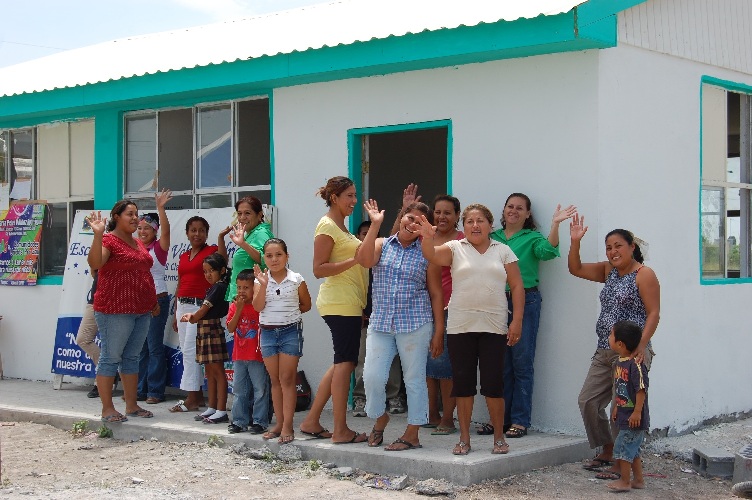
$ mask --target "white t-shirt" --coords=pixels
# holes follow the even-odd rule
[[[444,243],[452,250],[453,258],[451,267],[452,279],[452,294],[448,307],[448,315],[447,334],[471,332],[485,332],[507,334],[508,311],[506,291],[507,274],[504,265],[518,261],[513,251],[505,244],[492,240],[486,252],[482,254],[465,238]]]
[[[298,289],[304,281],[303,276],[295,272],[288,269],[286,277],[279,283],[276,282],[269,272],[268,276],[269,280],[266,291],[266,303],[264,308],[259,314],[259,323],[264,325],[277,326],[287,325],[298,321],[302,314],[300,310],[300,303]],[[255,285],[260,286],[258,280],[255,280]]]

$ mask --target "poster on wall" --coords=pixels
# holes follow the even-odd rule
[[[63,291],[60,302],[51,371],[55,374],[91,378],[95,376],[96,368],[91,358],[75,344],[75,340],[86,303],[86,298],[92,283],[92,278],[87,262],[87,257],[94,234],[85,222],[88,211],[78,211],[75,217],[69,243],[63,279]],[[179,256],[190,249],[185,230],[185,224],[190,217],[198,215],[206,219],[210,227],[209,237],[206,243],[215,244],[218,231],[232,222],[234,213],[232,208],[217,209],[167,210],[167,214],[171,228],[171,243],[165,268],[165,278],[171,305],[170,314],[164,332],[165,355],[168,366],[168,385],[174,387],[179,386],[182,370],[182,354],[179,348],[178,335],[172,328],[174,313],[174,297],[178,278],[177,271]],[[237,248],[227,237],[227,251],[231,260]],[[273,225],[273,207],[265,208],[265,216]],[[228,382],[232,382],[232,362],[225,365]],[[226,332],[228,351],[232,350],[232,335]],[[98,333],[95,341],[98,345],[100,341]]]
[[[8,210],[0,211],[0,285],[23,286],[34,286],[37,282],[38,262],[45,208],[45,204],[14,204],[9,206]]]

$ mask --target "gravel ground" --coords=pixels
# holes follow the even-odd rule
[[[130,442],[99,438],[93,434],[79,436],[48,426],[22,422],[2,422],[0,426],[0,458],[1,462],[0,497],[11,498],[91,499],[114,495],[122,499],[165,498],[196,499],[315,499],[320,500],[348,498],[363,500],[388,498],[393,500],[414,499],[421,493],[446,493],[449,497],[464,500],[551,498],[583,500],[609,498],[604,481],[598,480],[578,463],[540,469],[528,473],[464,488],[437,479],[421,482],[408,478],[387,478],[348,468],[346,464],[322,464],[316,461],[284,461],[262,450],[253,458],[254,450],[211,445],[207,443],[171,443],[155,441]],[[752,418],[707,427],[683,436],[655,439],[646,446],[643,456],[647,489],[630,492],[630,497],[671,499],[731,499],[731,481],[701,477],[693,471],[691,463],[692,450],[697,447],[713,446],[733,453],[752,442]],[[389,485],[406,486],[400,490],[379,489]],[[294,459],[295,447],[290,445],[289,453]]]

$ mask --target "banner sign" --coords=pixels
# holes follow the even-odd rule
[[[0,285],[11,285],[15,286],[36,285],[37,281],[39,253],[45,208],[45,204],[15,204],[9,206],[7,211],[0,212]]]
[[[63,291],[60,302],[51,373],[91,378],[95,376],[96,369],[91,358],[76,345],[75,339],[86,303],[86,298],[92,283],[87,257],[93,238],[93,233],[84,219],[90,211],[79,211],[75,217],[69,244],[63,280]],[[185,224],[190,217],[198,215],[204,217],[210,225],[208,244],[215,244],[218,232],[233,222],[234,210],[230,208],[213,209],[166,210],[171,230],[171,243],[165,267],[165,279],[171,304],[170,316],[167,321],[164,334],[165,354],[168,364],[168,386],[178,387],[182,374],[182,353],[179,347],[178,335],[172,328],[175,309],[174,300],[178,277],[177,270],[180,255],[190,249],[185,230]],[[227,237],[227,249],[230,262],[237,248]],[[265,207],[265,218],[274,226],[273,207]],[[233,336],[226,331],[227,351],[232,352]],[[226,367],[228,381],[232,382],[232,362],[227,362]],[[99,333],[95,340],[99,344]]]

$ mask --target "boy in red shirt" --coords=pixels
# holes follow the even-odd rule
[[[228,331],[234,332],[234,345],[232,354],[234,375],[233,380],[233,390],[234,400],[232,408],[232,423],[227,427],[230,434],[248,431],[254,434],[260,434],[266,431],[269,423],[269,378],[264,365],[259,344],[259,314],[252,306],[254,283],[254,273],[250,270],[243,270],[236,277],[237,295],[229,307],[227,318]],[[252,409],[252,425],[250,413]]]

